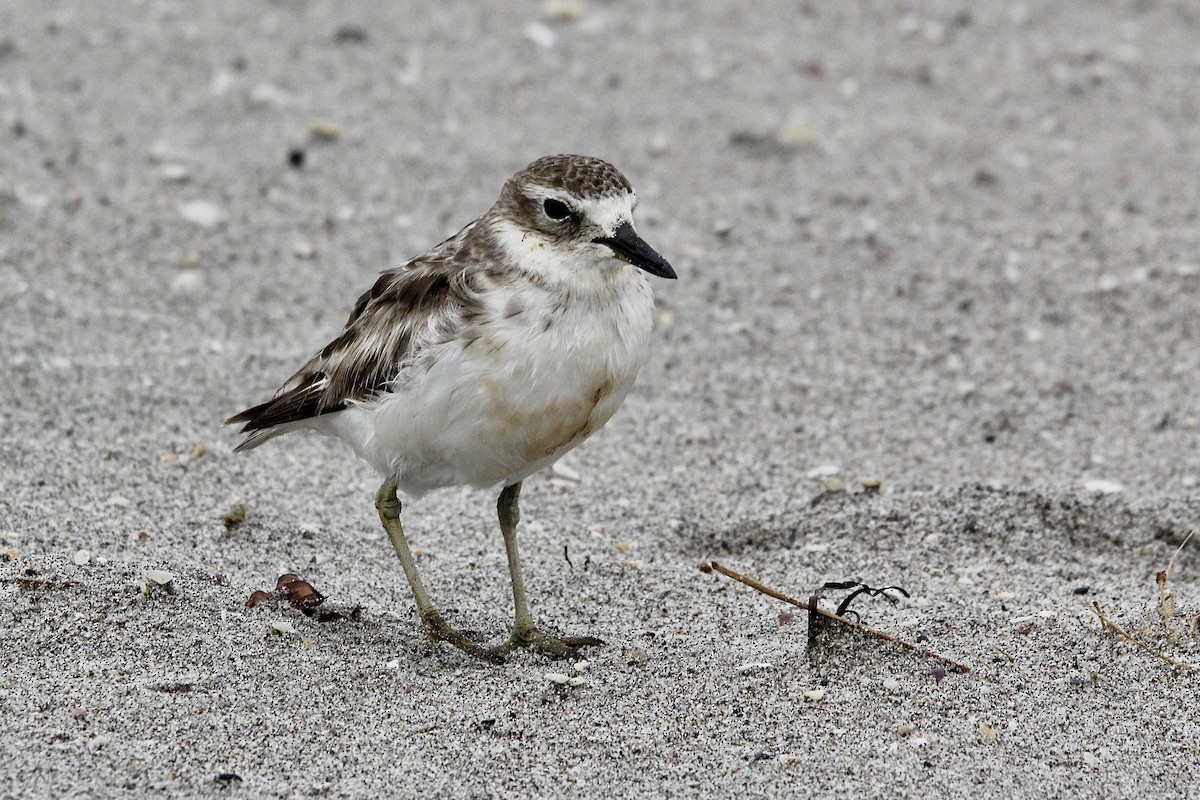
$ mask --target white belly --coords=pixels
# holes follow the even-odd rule
[[[488,333],[469,344],[459,341],[439,345],[397,381],[396,390],[372,402],[321,418],[319,429],[347,440],[359,455],[383,475],[395,475],[403,492],[414,496],[436,488],[462,484],[480,487],[511,484],[546,466],[590,436],[612,417],[630,390],[647,354],[653,304],[649,289],[639,274],[617,302],[567,307],[554,316],[544,330],[544,314],[528,313],[512,320],[495,319],[484,328]]]

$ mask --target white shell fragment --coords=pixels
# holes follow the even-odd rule
[[[181,205],[178,210],[184,219],[202,228],[212,229],[224,221],[225,215],[221,208],[212,202],[201,200],[195,200]]]
[[[147,581],[162,586],[166,586],[174,579],[174,575],[170,571],[155,569],[148,569],[144,571],[144,576]]]

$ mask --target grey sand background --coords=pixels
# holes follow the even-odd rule
[[[1195,2],[917,3],[629,3],[3,2],[0,18],[0,549],[0,798],[241,795],[263,797],[720,795],[1174,797],[1196,791],[1198,679],[1099,632],[1091,601],[1156,648],[1195,664],[1200,587],[1194,544],[1170,573],[1179,608],[1172,638],[1159,618],[1154,576],[1200,516],[1196,291],[1200,282],[1199,6]],[[510,173],[543,153],[597,154],[619,165],[640,192],[639,231],[674,263],[681,279],[662,285],[654,355],[622,413],[558,472],[526,482],[522,541],[536,617],[549,628],[603,637],[577,687],[557,687],[544,674],[575,669],[524,653],[498,669],[422,643],[407,588],[370,504],[377,479],[335,442],[295,437],[234,459],[221,418],[265,396],[333,334],[374,274],[423,250],[486,209]],[[491,495],[450,489],[407,505],[405,519],[434,599],[456,624],[500,637],[511,607]],[[712,557],[799,596],[834,578],[905,586],[910,601],[860,603],[867,621],[972,664],[972,673],[935,679],[932,660],[849,636],[806,654],[803,619],[781,625],[781,604],[695,568]],[[245,610],[245,598],[286,571],[302,574],[348,619],[321,624],[277,603]],[[170,592],[144,580],[146,569],[171,572]],[[248,509],[240,527],[221,524],[235,502]]]

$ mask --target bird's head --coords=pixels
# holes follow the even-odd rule
[[[557,155],[540,158],[512,177],[505,186],[492,214],[491,230],[509,259],[546,275],[579,278],[578,270],[608,273],[624,268],[620,261],[659,277],[673,279],[676,275],[670,264],[635,232],[632,216],[638,199],[627,179],[612,165],[600,159],[575,155]]]

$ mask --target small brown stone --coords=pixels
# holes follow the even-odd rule
[[[226,529],[232,529],[237,527],[243,523],[246,517],[246,509],[243,503],[237,502],[222,516],[222,521]]]
[[[245,605],[246,608],[254,608],[268,601],[272,597],[271,593],[264,590],[257,590],[251,594]]]

